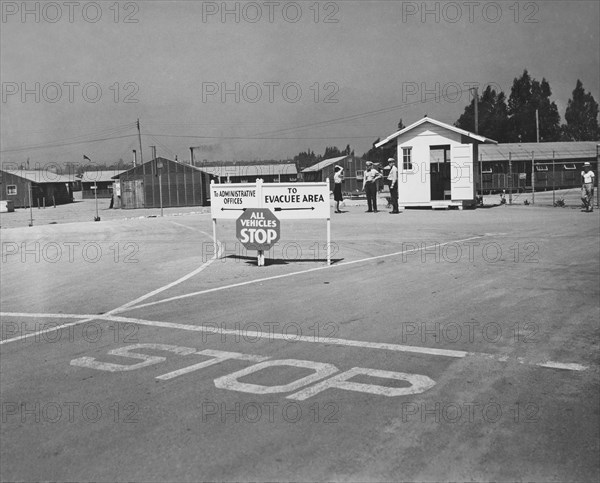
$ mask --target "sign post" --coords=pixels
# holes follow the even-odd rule
[[[211,215],[213,219],[213,235],[216,253],[217,240],[216,233],[216,219],[236,219],[236,235],[246,248],[258,250],[259,266],[264,264],[264,251],[270,249],[279,238],[280,230],[279,220],[288,219],[327,219],[327,265],[331,264],[330,204],[329,181],[314,183],[264,183],[260,178],[254,183],[237,183],[217,184],[211,181]],[[277,237],[266,249],[266,245],[271,236]],[[251,228],[262,228],[266,231],[247,231]],[[254,223],[258,226],[240,226],[242,221],[248,225]],[[277,230],[277,235],[268,229]],[[254,218],[248,217],[254,212]],[[250,240],[254,235],[254,243]]]
[[[100,218],[98,212],[98,207],[97,188],[97,182],[95,179],[94,184],[95,185],[91,188],[94,190],[95,203],[96,211],[96,215],[94,219],[95,222],[100,221]]]

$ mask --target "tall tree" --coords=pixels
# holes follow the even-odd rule
[[[307,152],[301,152],[292,159],[296,163],[298,171],[300,171],[317,163],[318,161],[316,156],[314,152],[309,149]]]
[[[560,117],[556,104],[550,100],[551,92],[549,84],[544,77],[541,82],[531,78],[526,69],[520,79],[515,77],[508,102],[508,111],[510,122],[509,140],[513,142],[536,142],[536,118],[535,111],[538,109],[540,141],[557,141],[560,137]]]
[[[507,142],[509,138],[509,122],[505,97],[503,92],[498,93],[488,85],[479,99],[478,106],[478,132],[482,135],[500,142]],[[456,122],[455,126],[468,131],[474,131],[475,120],[474,122],[475,99],[473,99]]]
[[[598,118],[599,108],[597,103],[590,92],[585,92],[582,82],[578,79],[575,88],[572,93],[572,98],[569,99],[565,114],[566,126],[564,123],[561,127],[564,140],[571,141],[598,141],[600,138],[600,127],[598,123]]]
[[[323,159],[327,159],[331,158],[340,157],[345,155],[345,152],[340,151],[336,146],[334,146],[328,147],[330,146],[326,147],[325,152],[323,156]]]
[[[372,148],[361,156],[364,159],[377,163],[382,164],[382,166],[387,165],[387,159],[396,156],[396,142],[395,140],[389,143],[385,146],[379,148],[375,148],[375,144],[376,144],[380,141],[379,137],[377,140],[372,143]]]

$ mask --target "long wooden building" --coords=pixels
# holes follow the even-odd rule
[[[199,168],[190,165],[160,157],[159,157],[123,172],[113,177],[116,182],[114,191],[115,195],[115,208],[131,209],[136,208],[160,208],[162,195],[162,207],[197,206],[208,206],[210,176]]]
[[[505,143],[480,145],[479,156],[477,165],[480,182],[477,187],[478,192],[489,193],[503,190],[524,191],[529,191],[533,189],[537,191],[577,187],[581,186],[581,179],[580,175],[584,162],[590,162],[594,171],[598,173],[598,155],[600,148],[599,142],[548,142],[544,143]]]
[[[61,175],[49,170],[16,170],[0,170],[0,201],[11,201],[15,208],[40,207],[64,204],[73,202],[73,191],[74,177],[69,175]]]

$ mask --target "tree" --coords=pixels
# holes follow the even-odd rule
[[[507,142],[509,138],[509,121],[505,96],[503,92],[498,93],[488,85],[479,100],[478,105],[478,131],[481,135],[500,142]],[[474,113],[475,107],[475,97],[465,109],[463,113],[455,123],[456,127],[473,132],[475,129]]]
[[[317,158],[314,153],[309,148],[307,152],[301,152],[296,156],[293,159],[297,166],[298,172],[317,163],[318,162]]]
[[[515,77],[508,102],[509,128],[509,141],[516,142],[536,142],[536,115],[534,111],[538,110],[540,141],[557,141],[560,137],[560,117],[556,104],[550,101],[551,91],[549,84],[544,77],[541,82],[531,78],[526,69],[520,79]]]
[[[565,114],[566,125],[561,126],[562,136],[564,140],[571,141],[596,141],[600,139],[600,127],[598,123],[598,116],[599,108],[597,103],[590,92],[585,92],[582,82],[578,79],[575,88],[572,93],[572,98],[569,99]]]
[[[379,138],[372,143],[372,148],[361,156],[364,159],[377,163],[381,164],[383,166],[387,165],[387,160],[391,157],[395,157],[396,153],[396,144],[395,140],[391,142],[384,146],[377,148],[375,146],[380,140]]]
[[[336,147],[334,146],[330,146],[332,147],[326,147],[324,155],[323,154],[323,159],[326,159],[338,157],[345,156],[345,153],[341,151]]]

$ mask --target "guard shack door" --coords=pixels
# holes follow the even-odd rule
[[[451,160],[450,155],[451,149],[450,145],[441,145],[437,146],[430,146],[430,199],[434,201],[450,199],[451,179]]]
[[[452,146],[451,151],[451,200],[475,200],[474,182],[473,161],[473,144],[461,144]]]

